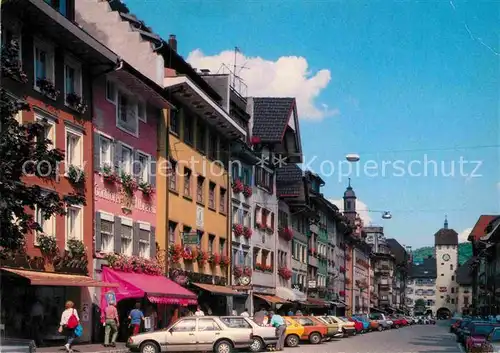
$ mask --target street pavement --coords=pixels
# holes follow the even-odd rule
[[[455,340],[455,336],[449,333],[449,326],[444,321],[436,325],[417,325],[380,332],[374,332],[336,340],[318,345],[301,344],[298,348],[286,348],[285,353],[328,353],[332,352],[339,353],[444,353],[464,353],[458,346]]]

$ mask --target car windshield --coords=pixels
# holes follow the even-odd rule
[[[340,317],[341,320],[345,322],[349,322],[349,320],[345,317]]]
[[[493,325],[474,325],[471,330],[471,334],[474,335],[486,336],[492,331],[493,327]]]
[[[500,340],[500,329],[495,329],[492,333],[489,338],[490,341],[495,342],[499,342]]]

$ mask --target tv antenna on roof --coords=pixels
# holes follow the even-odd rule
[[[235,46],[234,51],[234,52],[233,73],[233,87],[234,87],[236,82],[236,78],[241,79],[241,78],[239,75],[240,72],[244,69],[250,69],[246,67],[246,63],[247,64],[245,61],[244,65],[240,66],[237,65],[237,54],[242,52],[238,46]],[[238,74],[237,72],[237,68],[239,68]]]

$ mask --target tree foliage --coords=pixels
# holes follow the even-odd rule
[[[29,105],[25,102],[11,97],[5,90],[1,88],[0,93],[0,248],[2,255],[7,252],[23,250],[25,242],[25,235],[31,231],[42,231],[40,225],[36,222],[32,212],[26,213],[26,209],[39,210],[47,221],[52,215],[65,215],[66,205],[85,204],[85,198],[81,191],[75,190],[75,192],[67,195],[61,195],[54,191],[49,189],[56,186],[56,175],[59,171],[58,166],[60,162],[64,160],[64,154],[61,150],[51,147],[52,141],[45,138],[43,122],[20,124],[15,117],[20,110],[29,111]],[[48,189],[43,189],[39,186],[30,183],[30,179],[41,178],[49,184]]]
[[[425,309],[426,305],[426,303],[424,299],[417,299],[415,302],[415,307],[418,308],[418,307],[424,309]]]

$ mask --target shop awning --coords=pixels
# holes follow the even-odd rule
[[[333,301],[329,302],[329,303],[337,307],[338,308],[342,308],[346,307],[346,306],[345,302],[339,301]]]
[[[270,295],[254,294],[254,296],[255,296],[266,301],[271,304],[282,304],[289,303],[289,301],[279,297]]]
[[[112,270],[104,266],[102,273],[102,279],[111,282],[118,283],[119,287],[114,291],[116,296],[117,301],[129,298],[142,298],[145,294],[151,302],[162,304],[193,305],[197,304],[197,295],[164,276],[158,276],[145,274],[124,272]]]
[[[289,301],[294,301],[298,300],[294,292],[291,288],[281,287],[277,287],[276,289],[276,293],[278,297],[285,299]]]
[[[201,289],[212,293],[213,294],[217,295],[238,296],[247,296],[247,294],[245,293],[239,292],[231,288],[230,288],[223,286],[207,284],[199,283],[192,283],[192,284]]]
[[[106,288],[118,287],[118,284],[114,283],[107,283],[95,280],[87,276],[65,274],[46,272],[40,272],[2,267],[1,270],[23,277],[29,280],[31,285],[42,286],[61,286],[84,287],[108,287]]]
[[[324,300],[316,298],[310,298],[310,296],[304,304],[309,306],[324,307],[330,306],[330,303]]]

